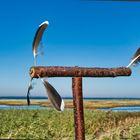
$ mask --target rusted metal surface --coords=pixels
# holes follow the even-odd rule
[[[38,78],[38,74],[41,77],[109,77],[126,76],[130,76],[131,74],[131,69],[129,68],[124,67],[114,68],[94,68],[78,67],[68,67],[52,66],[45,67],[41,66],[37,66],[39,67],[32,67],[30,70],[30,76],[33,78]]]
[[[75,129],[75,139],[78,140],[85,140],[85,133],[84,122],[84,118],[83,103],[82,87],[82,78],[80,77],[76,77],[72,78],[72,83],[73,97],[74,113]]]
[[[131,74],[131,69],[129,68],[124,67],[114,68],[95,68],[77,67],[69,67],[51,66],[46,67],[40,66],[36,67],[32,67],[30,70],[30,74],[31,78],[46,77],[73,77],[72,80],[73,99],[74,111],[75,130],[75,139],[78,140],[85,140],[85,139],[84,119],[83,102],[82,87],[82,77],[109,77],[126,76],[130,76]]]

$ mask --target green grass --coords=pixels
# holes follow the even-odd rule
[[[61,113],[54,110],[49,110],[45,109],[39,110],[2,110],[1,108],[0,113],[0,139],[36,139],[59,140],[73,140],[74,138],[74,128],[73,111],[69,110],[67,110]],[[86,140],[100,139],[103,140],[122,140],[120,139],[135,140],[133,139],[139,140],[140,138],[140,112],[130,113],[124,112],[108,112],[93,110],[86,109],[84,110],[85,114],[85,124]]]

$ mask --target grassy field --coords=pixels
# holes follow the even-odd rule
[[[114,99],[116,100],[84,100],[84,108],[89,109],[104,108],[109,108],[123,106],[140,106],[140,100],[118,100]],[[27,105],[27,101],[25,100],[0,100],[0,105]],[[33,105],[37,105],[51,107],[51,105],[49,101],[48,100],[44,100],[45,99],[41,100],[31,100],[31,104]],[[71,100],[64,100],[65,104],[65,108],[73,108],[73,101]]]
[[[36,139],[59,140],[73,140],[74,138],[74,130],[73,111],[71,110],[65,110],[65,111],[61,113],[56,111],[52,109],[30,110],[4,110],[0,109],[0,139]],[[140,140],[140,112],[126,113],[128,112],[107,112],[89,109],[85,109],[84,111],[85,115],[85,122],[86,140],[95,140],[93,139],[99,140],[97,139],[104,140]]]

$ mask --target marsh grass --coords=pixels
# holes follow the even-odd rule
[[[61,113],[51,109],[47,110],[43,109],[37,110],[2,110],[1,108],[0,113],[0,139],[36,139],[59,140],[73,140],[74,138],[74,130],[73,111],[71,110],[65,110],[65,111]],[[84,111],[85,115],[85,122],[86,140],[95,140],[93,139],[110,140],[130,139],[135,140],[133,139],[139,140],[140,138],[140,112],[126,113],[128,112],[106,112],[102,111],[85,109]]]
[[[116,100],[84,100],[84,108],[89,109],[104,108],[120,107],[125,106],[140,106],[140,100],[120,100],[114,99]],[[15,100],[9,99],[11,100],[0,100],[0,105],[27,105],[27,101],[25,100]],[[43,106],[52,107],[52,106],[48,100],[43,100],[45,99],[39,100],[32,99],[31,101],[31,105],[36,105]],[[73,100],[66,100],[64,101],[65,103],[65,108],[73,108]]]
[[[38,138],[45,139],[57,139],[59,138],[60,139],[64,137],[68,137],[72,136],[73,132],[73,125],[72,112],[68,111],[66,111],[63,113],[56,112],[52,110],[7,110],[0,110],[0,119],[1,117],[0,125],[1,123],[0,132],[0,138],[12,138],[23,139],[21,138],[30,139],[40,139]]]

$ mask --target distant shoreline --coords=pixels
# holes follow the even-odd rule
[[[85,99],[87,100],[83,100],[84,104],[84,108],[87,109],[95,109],[106,108],[121,107],[136,106],[140,106],[140,100],[132,99]],[[26,99],[0,99],[0,105],[19,106],[27,105],[27,103]],[[47,99],[31,99],[30,102],[31,100],[31,105],[35,105],[48,107],[52,107],[52,106],[49,100]],[[73,102],[72,98],[70,99],[64,99],[65,104],[65,108],[73,108]]]
[[[136,98],[122,97],[85,97],[82,99],[87,100],[140,100],[140,98]],[[0,100],[5,100],[3,99],[8,100],[6,99],[11,100],[15,99],[18,100],[22,100],[23,98],[23,100],[27,98],[26,96],[0,96]],[[40,100],[43,99],[41,100],[47,99],[49,99],[45,96],[31,96],[30,99],[35,99]],[[69,100],[73,99],[73,97],[61,97],[65,100]]]

